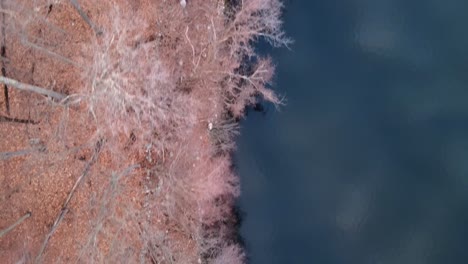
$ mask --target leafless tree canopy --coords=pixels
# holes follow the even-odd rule
[[[280,0],[252,0],[232,1],[212,0],[172,1],[154,0],[127,1],[55,0],[0,0],[1,48],[0,103],[0,160],[4,173],[0,177],[5,189],[0,190],[0,228],[0,246],[0,258],[13,263],[17,261],[43,263],[71,262],[86,263],[245,263],[246,255],[237,240],[235,200],[240,193],[238,178],[232,169],[231,153],[235,148],[235,139],[239,132],[239,119],[243,118],[246,107],[264,100],[280,106],[284,100],[270,89],[274,72],[272,60],[256,54],[254,47],[256,40],[264,39],[276,47],[289,47],[293,42],[284,35],[280,18],[283,6]]]

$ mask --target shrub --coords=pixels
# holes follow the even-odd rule
[[[214,147],[214,154],[217,155],[223,154],[227,154],[234,150],[236,146],[235,141],[236,136],[240,133],[239,129],[240,129],[238,122],[233,118],[226,117],[209,123],[209,128],[211,140]]]
[[[271,59],[258,57],[254,47],[254,42],[262,38],[276,47],[284,46],[289,47],[293,41],[286,37],[282,29],[282,22],[280,17],[283,6],[280,0],[247,0],[245,1],[224,1],[228,3],[225,10],[227,17],[223,22],[219,22],[214,26],[216,30],[214,36],[213,48],[220,65],[216,70],[207,70],[211,75],[216,74],[217,85],[221,87],[221,102],[230,113],[236,118],[242,117],[246,106],[255,103],[259,97],[276,105],[282,104],[282,99],[267,87],[271,84],[274,68]]]
[[[141,43],[140,28],[144,25],[144,21],[139,21],[128,15],[124,15],[117,11],[109,16],[113,18],[112,27],[104,31],[103,35],[94,41],[89,50],[93,57],[92,64],[83,76],[88,84],[86,91],[82,94],[98,127],[98,133],[104,135],[108,138],[118,138],[122,135],[129,137],[131,133],[142,143],[138,146],[142,149],[146,144],[150,143],[158,149],[165,148],[164,142],[176,141],[188,127],[194,123],[194,118],[190,111],[191,99],[186,95],[175,90],[175,84],[168,82],[167,73],[159,60],[159,56],[154,43]]]
[[[245,263],[246,258],[245,254],[241,248],[237,245],[230,245],[225,247],[224,247],[219,255],[213,260],[213,264],[238,264]]]

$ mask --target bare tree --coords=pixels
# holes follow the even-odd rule
[[[133,17],[115,11],[112,27],[105,31],[99,41],[95,41],[90,50],[93,55],[93,61],[88,70],[82,73],[88,85],[82,96],[87,103],[88,107],[98,126],[98,132],[103,134],[110,138],[116,138],[120,133],[127,136],[133,133],[143,145],[151,143],[162,149],[166,137],[177,136],[176,131],[183,132],[185,128],[194,123],[194,119],[189,110],[191,105],[190,97],[177,91],[174,85],[168,81],[168,74],[166,70],[158,59],[159,55],[156,51],[154,43],[137,43],[141,37],[138,32],[144,21],[137,22]],[[162,136],[157,141],[153,138],[155,132]],[[151,57],[152,61],[146,61]]]
[[[262,37],[275,47],[279,47],[284,46],[288,47],[292,44],[292,40],[287,37],[282,29],[282,25],[281,14],[283,6],[281,0],[241,0],[239,5],[231,8],[232,15],[233,19],[229,22],[223,33],[219,38],[219,42],[226,42],[231,41],[230,45],[233,51],[241,52],[250,55],[254,54],[252,47],[251,42]]]

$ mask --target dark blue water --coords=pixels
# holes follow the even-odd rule
[[[447,264],[468,263],[468,1],[456,0],[291,0],[286,3],[285,29],[296,42],[292,51],[278,49],[271,52],[278,67],[274,88],[289,100],[279,113],[270,107],[266,114],[250,113],[243,126],[236,159],[242,182],[241,208],[245,213],[241,231],[249,253],[250,263],[286,263],[427,264],[436,263]]]

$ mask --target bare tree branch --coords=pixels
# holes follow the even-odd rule
[[[45,250],[50,239],[61,222],[68,211],[68,205],[75,193],[80,184],[90,171],[92,166],[95,164],[101,152],[103,143],[104,140],[100,139],[96,144],[94,153],[90,160],[86,165],[80,177],[76,181],[63,204],[61,209],[54,223],[49,232],[46,236],[39,252],[35,260],[35,263],[40,263],[43,253]]]
[[[60,101],[66,98],[66,95],[40,87],[23,83],[20,82],[16,80],[1,76],[0,77],[0,83],[2,83],[9,86],[9,87],[13,87],[20,90],[28,91],[32,92],[51,97],[52,98]]]
[[[101,29],[100,29],[96,26],[82,9],[80,5],[77,0],[69,0],[70,2],[77,11],[82,18],[91,28],[95,33],[96,35],[100,35],[103,33]]]
[[[31,212],[28,212],[24,215],[14,223],[5,229],[0,231],[0,238],[1,238],[5,235],[11,231],[17,226],[32,215]]]
[[[26,39],[22,39],[22,43],[28,46],[46,54],[49,56],[54,58],[58,60],[72,65],[78,68],[82,68],[84,67],[77,63],[72,60],[61,55],[38,45],[34,43],[33,43]]]
[[[0,152],[0,160],[7,160],[12,158],[15,157],[27,155],[34,151],[33,149],[26,149],[24,150],[15,151],[9,152]]]

